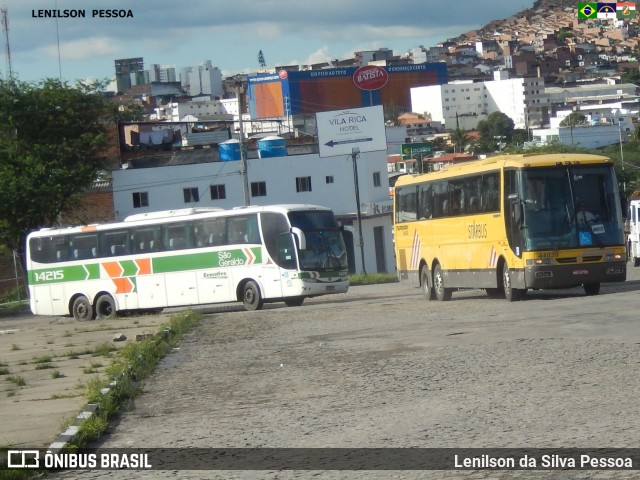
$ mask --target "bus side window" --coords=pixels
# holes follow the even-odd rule
[[[187,247],[187,229],[185,224],[181,223],[179,224],[170,224],[164,227],[164,232],[163,236],[165,240],[165,245],[168,250],[174,250],[183,249]]]
[[[129,235],[127,230],[121,230],[117,231],[108,231],[101,233],[101,243],[100,241],[102,255],[107,256],[112,256],[125,255],[129,253],[128,245],[129,243]]]

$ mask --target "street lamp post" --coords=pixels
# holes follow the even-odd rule
[[[352,147],[352,157],[354,177],[354,182],[355,192],[357,211],[357,219],[359,235],[359,244],[361,256],[362,273],[366,275],[364,248],[363,234],[362,229],[361,210],[360,205],[359,186],[357,164],[357,159],[359,156],[360,151],[358,147]]]

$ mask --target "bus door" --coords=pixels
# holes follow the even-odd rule
[[[171,259],[175,266],[165,273],[165,286],[166,290],[167,306],[180,305],[190,305],[198,303],[197,273],[190,264],[192,256],[185,250],[191,247],[191,236],[189,230],[189,225],[185,223],[172,223],[164,226],[163,231],[163,242],[166,250],[173,253]]]
[[[263,242],[263,259],[262,264],[263,286],[265,290],[265,298],[279,298],[285,296],[287,278],[290,278],[289,268],[296,269],[296,264],[294,246],[292,236],[289,232],[289,224],[287,219],[282,213],[268,212],[261,212],[260,217],[260,223]]]
[[[519,195],[518,183],[516,170],[504,170],[504,215],[506,231],[508,242],[511,249],[516,256],[521,256],[522,252],[522,230],[525,212],[525,207],[522,200]]]

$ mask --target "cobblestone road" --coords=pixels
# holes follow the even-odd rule
[[[637,447],[640,429],[640,385],[637,372],[640,361],[640,274],[632,267],[626,284],[603,286],[600,296],[585,297],[581,289],[558,292],[530,292],[523,301],[511,304],[476,291],[456,292],[450,302],[425,302],[418,292],[396,284],[352,288],[348,294],[311,300],[296,309],[275,304],[260,312],[208,313],[200,326],[184,339],[179,349],[167,357],[136,400],[134,409],[126,414],[101,445],[105,447],[472,447]],[[361,472],[327,471],[268,472],[264,471],[229,471],[131,472],[97,471],[64,474],[64,478],[95,479],[146,478],[261,478],[637,478],[637,472],[574,471],[534,472],[373,471]]]

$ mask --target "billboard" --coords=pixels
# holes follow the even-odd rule
[[[447,67],[445,63],[424,63],[396,65],[375,68],[383,69],[386,74],[385,82],[380,82],[381,87],[373,89],[363,89],[361,76],[354,76],[359,69],[355,67],[337,68],[303,71],[281,71],[276,74],[249,76],[248,81],[249,108],[252,118],[258,119],[301,114],[313,114],[325,111],[383,105],[392,105],[409,110],[411,106],[410,89],[414,87],[447,84]],[[379,71],[375,73],[379,79],[383,74]]]

